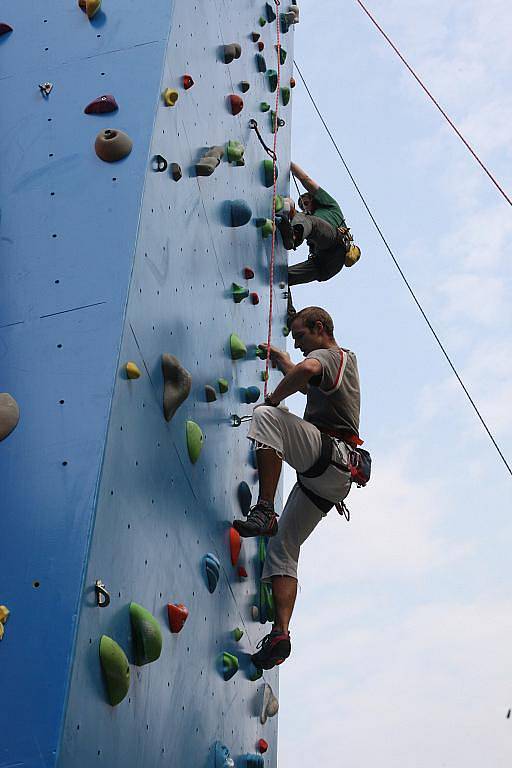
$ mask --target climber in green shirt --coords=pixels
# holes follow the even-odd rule
[[[307,260],[289,267],[288,272],[288,280],[289,286],[317,281],[326,281],[333,277],[345,266],[352,266],[360,258],[360,249],[354,244],[340,207],[334,198],[323,189],[295,163],[291,162],[291,172],[302,184],[307,191],[299,197],[299,206],[303,212],[295,211],[293,205],[288,217],[282,216],[277,223],[281,233],[284,246],[288,250],[295,250],[305,239],[309,247],[309,256]],[[289,293],[289,317],[295,314]]]

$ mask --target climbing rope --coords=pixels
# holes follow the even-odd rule
[[[506,201],[512,206],[512,200],[489,170],[452,120],[420,78],[412,67],[407,61],[398,48],[393,42],[370,12],[365,6],[361,0],[355,0],[377,29],[391,47],[431,101],[442,115],[465,146],[495,186]]]
[[[459,383],[493,445],[510,475],[512,476],[512,469],[485,421],[444,346],[416,295],[383,233],[338,146],[319,109],[295,59],[294,64],[311,101],[353,185],[394,264],[415,303],[442,353]]]
[[[268,392],[268,386],[270,362],[270,349],[272,338],[273,298],[273,290],[276,236],[276,211],[277,177],[276,169],[277,159],[277,140],[279,128],[279,104],[280,88],[281,66],[281,58],[280,19],[279,10],[280,0],[274,0],[276,7],[276,43],[277,65],[277,81],[273,130],[274,135],[272,155],[273,171],[272,227],[272,234],[269,276],[269,309],[267,343],[267,352],[265,364],[264,397],[266,397]]]

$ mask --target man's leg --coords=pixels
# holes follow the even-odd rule
[[[297,579],[290,576],[282,575],[282,576],[272,576],[272,590],[275,612],[274,630],[275,629],[282,633],[288,633],[289,624],[293,611],[297,594]]]

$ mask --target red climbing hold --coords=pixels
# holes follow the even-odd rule
[[[228,96],[231,113],[235,115],[239,114],[242,110],[244,105],[243,99],[238,95],[232,94]]]
[[[245,267],[243,271],[244,278],[247,279],[253,279],[254,277],[254,271],[249,267]]]
[[[260,739],[257,746],[258,750],[261,754],[265,753],[268,749],[268,744],[264,739]]]
[[[188,609],[182,604],[168,604],[168,616],[171,633],[179,633],[183,627],[188,617],[189,613]]]
[[[259,300],[259,296],[257,292],[251,292],[250,295],[250,300],[253,305],[255,305],[259,304],[260,298]]]
[[[232,526],[230,529],[230,546],[231,562],[233,566],[236,566],[237,564],[240,553],[242,543],[240,535]]]
[[[296,82],[294,77],[291,77],[290,80],[290,87],[293,88],[296,86]]]
[[[183,86],[185,90],[189,89],[194,85],[194,81],[191,75],[189,74],[184,74],[183,77]]]
[[[118,105],[113,95],[106,94],[108,95],[103,95],[95,99],[86,106],[84,110],[84,114],[103,114],[113,112],[118,109]]]
[[[248,576],[248,574],[246,568],[243,566],[239,566],[238,571],[238,576],[241,578],[247,578]]]
[[[9,24],[0,22],[0,36],[9,33],[13,31],[13,29]]]
[[[257,44],[257,47],[260,52],[264,50],[264,43],[263,41],[259,41]]]

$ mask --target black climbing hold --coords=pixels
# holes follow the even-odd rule
[[[284,65],[287,57],[287,51],[281,46],[276,46],[276,50],[278,47],[279,53],[279,57],[281,66],[282,65]]]
[[[168,165],[167,161],[162,155],[156,154],[158,155],[153,156],[151,163],[152,165],[152,169],[156,172],[166,172]]]
[[[13,29],[10,25],[6,23],[0,22],[0,36],[7,34],[13,31]]]
[[[255,53],[255,58],[258,71],[263,73],[266,72],[267,68],[266,61],[264,57],[261,53],[257,53],[256,55]]]
[[[196,165],[196,172],[198,176],[208,176],[212,174],[219,164],[224,154],[224,148],[221,146],[214,146],[209,148],[200,160]]]
[[[252,32],[251,35],[251,39],[253,42],[257,42],[258,41],[260,37],[260,33],[256,32]]]
[[[243,93],[247,92],[250,88],[250,82],[245,80],[244,80],[240,82],[239,86],[241,90]]]
[[[179,164],[174,162],[170,164],[170,172],[172,177],[175,182],[179,181],[182,177],[182,170]]]
[[[129,136],[125,132],[115,129],[105,129],[98,134],[95,143],[95,150],[98,157],[106,162],[116,162],[124,158],[129,155],[132,149],[133,143]]]
[[[239,304],[243,299],[247,298],[249,294],[249,290],[245,287],[239,285],[233,282],[231,290],[234,302]]]
[[[239,484],[237,492],[238,500],[242,514],[246,517],[249,513],[252,502],[252,494],[249,486],[246,481],[243,481]]]
[[[191,374],[183,367],[175,356],[170,354],[164,353],[161,360],[164,384],[163,399],[163,410],[166,421],[170,421],[179,407],[187,398],[190,392],[192,380]]]
[[[85,107],[84,112],[86,114],[102,114],[114,112],[119,108],[117,103],[113,95],[105,94],[93,100]]]
[[[217,400],[217,396],[216,391],[213,386],[212,386],[208,384],[206,385],[205,386],[205,395],[206,401],[210,403],[215,401]]]
[[[267,20],[270,24],[272,22],[276,19],[276,15],[273,8],[271,4],[267,2],[265,5],[266,16]]]

